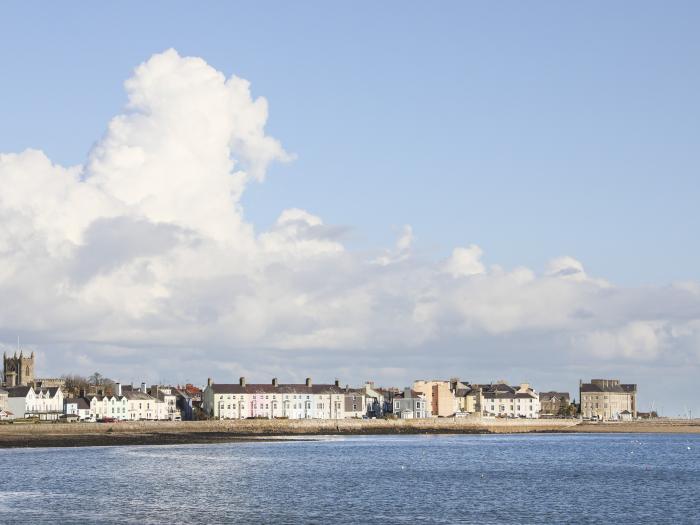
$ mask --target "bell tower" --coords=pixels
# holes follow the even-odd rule
[[[18,386],[24,386],[28,385],[34,381],[35,375],[34,369],[35,365],[35,356],[33,351],[29,356],[24,356],[23,351],[20,351],[19,357],[16,352],[13,356],[8,357],[6,353],[3,354],[3,377],[5,386],[11,387]]]

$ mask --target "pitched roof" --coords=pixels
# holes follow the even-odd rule
[[[271,384],[246,384],[244,387],[239,384],[223,384],[213,383],[211,386],[215,394],[344,394],[346,389],[330,384],[321,384],[309,386],[305,384],[280,384],[276,387]]]
[[[569,401],[570,397],[568,392],[557,392],[551,391],[549,392],[541,392],[539,396],[540,396],[540,401],[550,401],[555,398],[557,399]]]
[[[7,387],[8,397],[25,397],[31,388],[32,387],[26,386],[18,386],[14,387]]]
[[[82,397],[77,397],[79,398],[68,398],[64,400],[64,404],[77,404],[78,409],[89,409],[90,407],[88,400]]]

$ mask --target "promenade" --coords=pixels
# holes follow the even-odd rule
[[[58,424],[45,423],[33,424],[0,424],[0,448],[17,447],[46,447],[206,443],[228,442],[286,438],[293,439],[308,436],[342,435],[403,434],[503,434],[526,433],[700,433],[700,420],[664,420],[599,423],[582,422],[576,419],[560,420],[527,420],[483,418],[433,418],[410,420],[244,420],[169,422],[74,423]]]

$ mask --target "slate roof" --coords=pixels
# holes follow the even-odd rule
[[[610,382],[605,385],[603,385],[596,383],[583,383],[580,387],[580,391],[583,393],[635,393],[637,389],[637,384],[622,384]]]
[[[78,398],[69,398],[64,400],[64,405],[69,404],[77,404],[78,409],[89,409],[90,407],[89,403],[86,398],[80,397]]]
[[[344,394],[346,389],[330,384],[315,384],[309,387],[304,384],[280,384],[276,387],[271,384],[246,384],[244,387],[237,383],[233,384],[221,384],[215,383],[211,385],[215,394],[315,394]]]
[[[7,387],[8,397],[25,397],[29,391],[31,387],[27,386],[19,386],[15,387]]]
[[[411,389],[410,391],[411,399],[415,398],[424,397],[424,393],[416,391]],[[398,398],[405,399],[406,397],[405,398],[406,391],[404,391],[394,395],[394,398]]]
[[[537,394],[531,389],[526,392],[519,392],[520,388],[519,386],[512,386],[501,383],[483,386],[483,396],[487,399],[512,399],[516,398],[521,399],[533,399],[537,398]]]
[[[130,390],[128,391],[122,391],[122,396],[129,400],[141,400],[148,401],[156,399],[140,390]]]
[[[17,386],[15,387],[7,387],[8,397],[26,397],[29,391],[33,387],[27,386]],[[36,394],[44,393],[43,394],[49,393],[50,397],[54,397],[59,389],[59,387],[48,387],[46,388],[35,388],[33,389]]]
[[[569,393],[563,392],[557,392],[552,391],[548,392],[540,392],[540,401],[544,401],[546,402],[550,401],[555,398],[565,401],[569,403],[570,397]]]

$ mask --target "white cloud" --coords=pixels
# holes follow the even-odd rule
[[[0,335],[9,343],[17,333],[37,343],[57,373],[77,367],[114,368],[108,374],[131,373],[117,357],[136,350],[146,369],[158,367],[160,377],[180,377],[185,373],[211,374],[212,363],[258,371],[281,368],[287,371],[320,368],[328,371],[362,361],[359,370],[410,369],[461,364],[481,356],[482,348],[495,346],[501,362],[534,370],[542,366],[533,357],[584,363],[664,360],[697,366],[700,359],[700,296],[696,282],[663,288],[623,289],[585,273],[582,263],[568,256],[554,259],[542,275],[528,268],[485,268],[479,246],[457,247],[444,262],[415,257],[413,227],[404,226],[394,247],[369,256],[345,248],[342,228],[326,225],[320,217],[301,209],[284,209],[271,229],[258,233],[243,217],[240,200],[248,183],[263,180],[268,163],[291,159],[276,140],[266,135],[267,101],[251,96],[249,82],[234,76],[228,79],[198,58],[183,58],[171,49],[141,64],[126,84],[128,104],[124,112],[114,118],[82,167],[58,167],[38,150],[0,156]],[[533,337],[541,347],[533,354],[520,351]]]
[[[388,249],[380,256],[376,258],[374,262],[382,266],[386,266],[395,263],[403,261],[409,258],[411,254],[411,250],[414,240],[413,229],[411,225],[404,225],[393,249]]]
[[[485,269],[481,259],[483,253],[480,247],[473,244],[466,247],[458,247],[454,249],[451,255],[445,263],[444,270],[455,278],[460,277],[480,274],[484,273]]]

